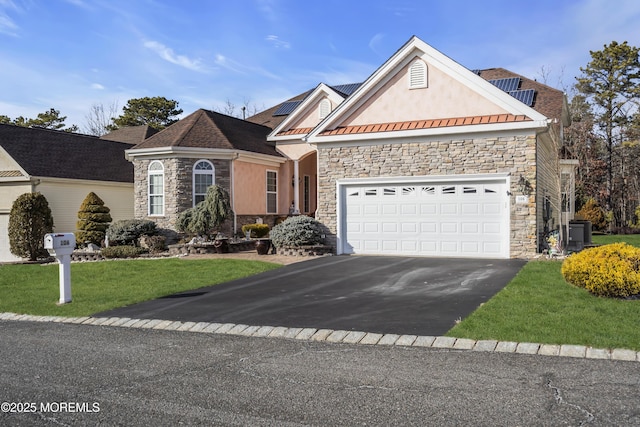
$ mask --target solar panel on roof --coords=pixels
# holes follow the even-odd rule
[[[526,90],[520,90],[510,91],[507,93],[525,104],[530,107],[533,105],[535,94],[535,89],[528,89]]]
[[[332,89],[333,89],[343,94],[348,96],[350,95],[361,86],[362,83],[351,83],[353,84],[348,84],[332,86],[331,85]]]
[[[505,92],[509,92],[517,90],[519,87],[521,79],[518,77],[514,77],[512,78],[506,78],[500,79],[488,80],[489,82]]]
[[[273,116],[281,116],[290,114],[302,101],[287,101],[283,103],[282,103],[278,109],[273,113]]]

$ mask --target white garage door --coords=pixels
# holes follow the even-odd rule
[[[487,258],[509,258],[509,211],[506,180],[501,178],[492,180],[455,182],[428,182],[380,184],[361,183],[343,186],[341,201],[343,205],[341,210],[344,220],[342,246],[342,253],[367,254],[470,257]]]
[[[9,214],[0,214],[0,262],[18,261],[18,260],[22,259],[11,254],[8,234],[8,230]]]

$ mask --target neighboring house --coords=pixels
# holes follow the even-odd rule
[[[8,227],[10,210],[15,199],[22,194],[30,192],[40,192],[46,197],[54,219],[54,232],[75,232],[78,211],[82,202],[89,192],[95,192],[110,209],[113,220],[133,218],[133,167],[124,157],[125,150],[133,146],[129,144],[100,139],[96,137],[46,129],[28,128],[11,125],[0,125],[0,262],[19,260],[9,252]]]
[[[560,158],[563,128],[570,124],[564,93],[500,68],[472,72],[417,38],[413,37],[363,83],[337,86],[323,85],[243,121],[201,109],[127,151],[127,157],[135,164],[136,218],[152,218],[162,227],[173,228],[178,213],[200,201],[208,184],[217,183],[230,190],[236,216],[233,226],[236,232],[241,224],[259,218],[273,226],[274,217],[295,213],[312,214],[328,228],[327,243],[334,245],[337,253],[503,258],[532,256],[540,250],[542,233],[559,225],[561,200],[573,200],[574,161]],[[560,179],[560,168],[566,174]]]

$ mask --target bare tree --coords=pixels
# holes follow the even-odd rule
[[[93,104],[89,113],[85,116],[86,120],[86,124],[83,131],[90,135],[101,136],[107,134],[109,131],[108,127],[113,123],[113,119],[117,116],[118,110],[118,101],[113,101],[110,105],[106,106],[103,104]]]
[[[214,107],[213,111],[230,116],[244,119],[254,115],[265,109],[264,107],[260,108],[248,98],[243,98],[242,105],[238,108],[236,104],[228,98],[222,107]]]

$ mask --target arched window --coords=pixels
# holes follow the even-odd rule
[[[320,102],[319,107],[319,116],[320,120],[322,120],[326,117],[328,116],[331,111],[331,103],[328,99],[324,99]]]
[[[424,88],[428,86],[427,74],[427,66],[425,62],[417,58],[409,67],[409,89]]]
[[[204,160],[199,160],[194,164],[193,171],[193,204],[194,206],[204,200],[207,192],[208,187],[215,183],[215,170],[213,165],[210,161]]]
[[[160,161],[153,161],[149,164],[148,171],[148,214],[151,216],[157,216],[164,215],[164,167]]]

